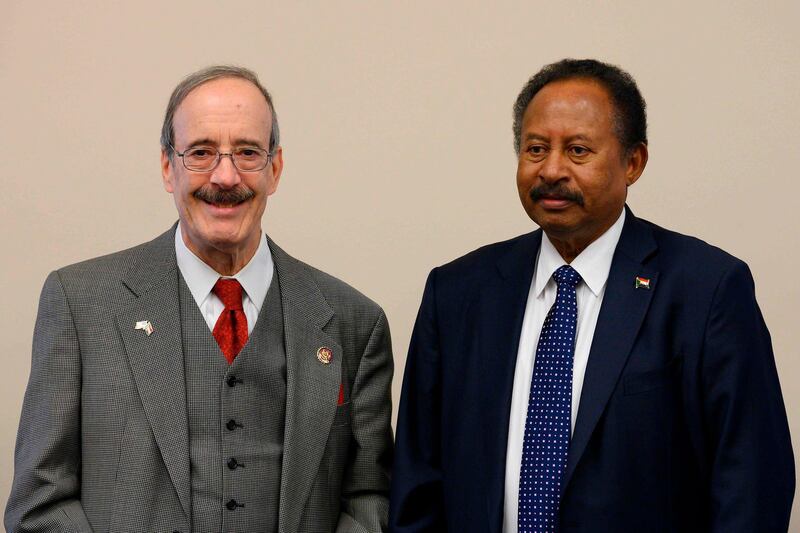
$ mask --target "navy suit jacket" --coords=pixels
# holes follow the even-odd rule
[[[786,532],[795,483],[791,441],[768,331],[756,302],[752,277],[745,263],[697,239],[671,232],[628,214],[614,257],[594,335],[562,487],[559,532],[710,532],[729,533]],[[410,345],[399,411],[390,516],[393,532],[501,532],[508,422],[520,330],[542,234],[541,230],[485,247],[430,272]],[[635,286],[636,277],[649,278],[649,289]]]

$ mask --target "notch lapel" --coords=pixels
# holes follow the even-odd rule
[[[147,417],[188,522],[191,520],[191,482],[183,350],[181,332],[177,263],[174,257],[174,227],[153,241],[143,250],[142,259],[130,269],[123,282],[138,298],[129,307],[116,315],[116,324],[123,341],[136,385]],[[143,329],[135,329],[135,323],[146,320],[152,324],[153,330],[149,336]]]
[[[279,530],[288,533],[297,531],[315,478],[319,469],[336,411],[340,384],[342,383],[342,349],[335,339],[321,329],[330,321],[334,314],[303,264],[293,259],[269,239],[269,246],[272,253],[281,289],[287,369],[287,386],[286,415],[279,515]],[[317,359],[317,351],[324,346],[332,351],[331,363],[324,364]]]
[[[656,251],[656,244],[651,231],[645,224],[634,217],[631,211],[627,210],[625,224],[612,263],[602,304],[596,325],[585,375],[576,423],[570,444],[567,465],[561,490],[563,495],[616,385],[627,360],[657,287],[658,272],[645,266],[644,261]],[[650,278],[650,289],[637,289],[635,283],[636,276]]]
[[[507,254],[498,260],[496,274],[487,284],[473,303],[468,314],[476,317],[479,328],[474,332],[480,365],[479,375],[484,389],[482,408],[483,413],[479,418],[483,434],[486,481],[487,527],[490,532],[501,532],[502,524],[509,417],[516,362],[521,328],[537,256],[541,242],[541,229],[519,239]]]

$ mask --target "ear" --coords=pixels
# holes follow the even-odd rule
[[[174,178],[171,157],[168,155],[167,151],[162,149],[161,154],[161,165],[163,185],[166,191],[170,193],[174,192]]]
[[[271,175],[269,178],[271,181],[267,190],[267,195],[272,195],[277,189],[282,171],[283,167],[282,151],[282,147],[278,146],[275,150],[275,154],[271,158],[269,167]]]
[[[640,177],[644,170],[648,160],[648,146],[644,143],[640,143],[630,150],[630,152],[626,158],[626,185],[629,186],[633,185]]]

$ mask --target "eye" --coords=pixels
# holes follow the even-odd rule
[[[261,152],[259,149],[250,147],[244,147],[240,148],[236,148],[235,155],[240,158],[247,159],[256,159],[261,157]]]
[[[545,157],[547,152],[547,146],[540,144],[535,144],[530,146],[525,150],[530,158],[538,161]]]
[[[589,154],[590,150],[583,146],[578,145],[574,145],[569,148],[569,153],[574,156],[579,157],[583,157]]]
[[[184,157],[187,157],[191,159],[196,160],[210,159],[216,156],[216,151],[212,149],[204,147],[196,147],[188,149],[184,154]]]

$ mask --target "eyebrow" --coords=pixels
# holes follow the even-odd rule
[[[529,133],[524,136],[524,141],[538,140],[543,141],[549,142],[550,138],[546,136],[534,133]],[[586,141],[590,141],[593,139],[589,136],[584,134],[579,133],[566,138],[567,141],[574,141],[579,140]]]
[[[549,140],[547,137],[540,135],[532,133],[526,133],[523,140],[527,141],[534,140],[548,141]]]
[[[262,145],[260,141],[248,138],[238,138],[234,139],[233,146],[251,146],[266,150]],[[209,138],[202,138],[194,140],[187,145],[187,149],[201,145],[208,145],[216,147],[218,143],[216,141]]]

